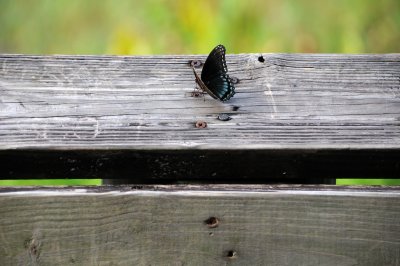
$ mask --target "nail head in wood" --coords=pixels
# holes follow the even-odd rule
[[[231,82],[235,84],[238,84],[240,82],[239,78],[235,77],[230,77]]]
[[[193,91],[191,95],[193,96],[191,97],[198,97],[202,96],[202,93],[199,91]]]
[[[197,129],[198,128],[206,128],[207,127],[207,123],[204,121],[197,121],[195,125]]]
[[[194,67],[198,67],[202,66],[202,62],[199,60],[190,60],[189,63],[190,66]]]
[[[223,121],[228,121],[232,119],[228,114],[219,114],[218,116],[218,120]]]

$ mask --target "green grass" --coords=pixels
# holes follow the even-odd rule
[[[400,185],[400,180],[398,179],[337,179],[336,182],[337,185]]]
[[[223,43],[231,53],[264,52],[310,52],[333,53],[377,53],[400,52],[400,1],[396,0],[375,1],[371,0],[300,1],[296,0],[204,0],[166,1],[160,0],[138,1],[86,0],[38,0],[34,1],[16,0],[1,0],[0,5],[0,52],[15,53],[54,54],[159,54],[208,53],[217,43]]]

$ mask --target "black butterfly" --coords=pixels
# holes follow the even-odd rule
[[[222,45],[218,45],[211,51],[204,64],[200,79],[193,66],[192,67],[197,83],[203,91],[205,91],[211,96],[215,99],[219,99],[221,101],[226,101],[230,99],[235,93],[235,88],[232,81],[226,72],[228,71],[225,58],[225,54],[226,48]]]

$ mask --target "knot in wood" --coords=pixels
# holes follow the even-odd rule
[[[237,258],[237,252],[233,250],[229,250],[227,253],[227,257],[230,259],[234,259]]]

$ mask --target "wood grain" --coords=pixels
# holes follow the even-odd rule
[[[265,63],[258,62],[258,54],[227,55],[230,74],[240,79],[235,97],[226,105],[210,98],[190,98],[195,85],[193,74],[188,64],[189,60],[205,58],[201,56],[126,57],[32,56],[0,56],[1,111],[1,144],[3,149],[32,147],[55,148],[120,148],[151,149],[155,146],[176,149],[203,148],[212,149],[261,148],[363,148],[400,148],[400,55],[332,55],[264,54]],[[208,128],[202,131],[193,126],[198,119],[208,122]],[[219,113],[229,113],[233,119],[225,123],[216,119]]]
[[[350,157],[352,151],[364,151],[371,159],[364,164],[376,162],[382,157],[387,157],[390,162],[377,168],[390,168],[386,176],[391,177],[399,174],[400,165],[396,164],[400,156],[400,54],[364,55],[287,54],[241,54],[226,56],[230,75],[239,79],[234,97],[225,104],[208,97],[191,97],[195,83],[189,60],[205,60],[205,56],[198,55],[176,56],[119,56],[50,56],[0,55],[0,157],[9,159],[13,150],[21,151],[34,150],[54,151],[53,157],[62,157],[61,151],[100,151],[110,150],[140,156],[140,152],[167,151],[198,152],[200,157],[211,151],[222,152],[239,151],[262,156],[272,151],[284,153],[296,150],[300,156],[304,151],[319,152],[340,151],[336,157],[344,155]],[[18,177],[16,169],[7,169],[4,173],[12,178]],[[222,122],[216,118],[222,113],[227,114],[233,119]],[[197,121],[207,121],[207,128],[201,129],[194,127]],[[367,171],[378,177],[380,171]],[[71,156],[70,160],[78,160],[82,158]],[[86,170],[82,176],[90,176]],[[264,58],[264,62],[259,61],[260,56]],[[286,172],[280,168],[276,172]],[[391,153],[388,157],[383,151]],[[249,161],[245,155],[243,161]]]
[[[400,187],[373,187],[347,188],[328,186],[208,186],[165,186],[46,188],[0,188],[0,260],[2,265],[280,265],[400,265]],[[216,217],[219,222],[217,227],[211,228],[204,222],[211,217]],[[234,252],[235,258],[228,258],[230,251]]]

